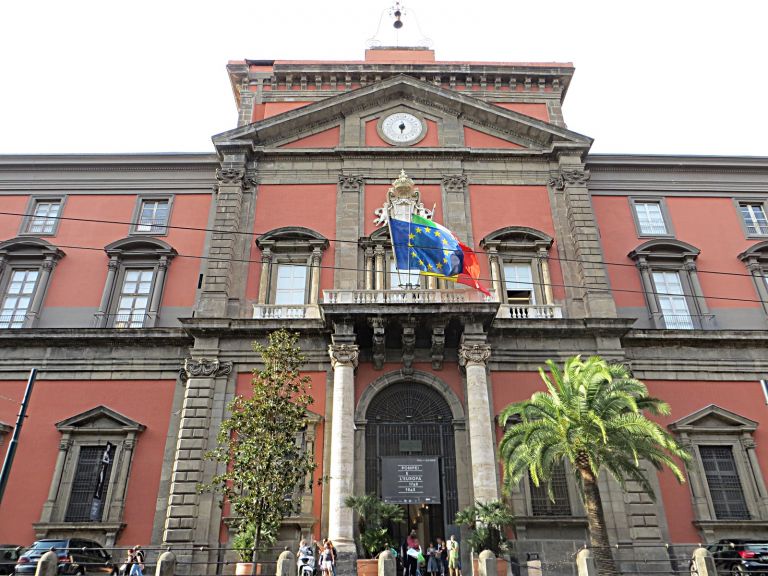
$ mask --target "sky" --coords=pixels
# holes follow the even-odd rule
[[[210,136],[236,127],[236,109],[226,69],[227,60],[258,59],[363,60],[367,40],[376,35],[383,12],[393,3],[386,0],[338,0],[334,2],[241,0],[134,0],[130,2],[71,0],[0,1],[0,154],[152,152],[213,152]],[[768,6],[758,0],[711,1],[707,0],[546,0],[475,0],[465,3],[452,0],[404,0],[404,29],[430,38],[438,60],[539,61],[573,62],[577,68],[563,107],[568,128],[594,138],[593,153],[612,153],[768,156],[768,115],[765,110],[768,87],[766,18]],[[377,34],[384,44],[392,42],[391,21],[386,13]]]

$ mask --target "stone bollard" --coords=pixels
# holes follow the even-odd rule
[[[296,556],[290,550],[284,550],[279,556],[277,562],[277,567],[276,572],[277,576],[296,576],[297,572]]]
[[[484,550],[479,554],[478,561],[479,576],[497,576],[497,566],[496,557],[492,551],[488,550]]]
[[[35,576],[57,576],[58,570],[58,556],[55,551],[49,549],[40,559],[36,568]]]
[[[174,553],[170,551],[167,551],[159,556],[156,567],[155,576],[174,576],[176,571],[177,559]]]
[[[707,549],[702,547],[698,547],[693,551],[691,572],[695,571],[698,576],[717,576],[717,572],[715,566],[713,558]]]
[[[390,550],[385,550],[378,556],[378,576],[396,576],[396,561],[395,557]]]
[[[598,575],[593,556],[588,548],[583,548],[576,554],[576,563],[578,576],[596,576]]]

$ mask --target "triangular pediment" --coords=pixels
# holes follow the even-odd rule
[[[488,103],[469,94],[443,88],[406,75],[399,75],[292,110],[213,136],[213,142],[220,151],[226,149],[295,147],[292,143],[304,141],[310,143],[314,141],[313,135],[326,134],[343,124],[345,118],[356,116],[364,118],[399,107],[413,108],[427,118],[459,118],[464,126],[470,129],[475,140],[484,136],[491,149],[495,140],[501,148],[508,148],[510,153],[543,152],[566,149],[586,152],[591,145],[592,139],[562,127]],[[462,146],[458,141],[454,144],[444,143],[441,147]]]
[[[145,426],[121,414],[102,405],[89,410],[61,421],[56,424],[57,429],[61,431],[86,430],[143,431]]]
[[[693,413],[669,425],[670,429],[676,432],[693,432],[730,433],[753,432],[758,426],[757,422],[716,405],[712,404]]]

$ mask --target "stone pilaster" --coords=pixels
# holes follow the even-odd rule
[[[467,215],[470,214],[469,200],[467,187],[468,179],[465,174],[455,174],[442,177],[443,209],[445,222],[445,226],[455,233],[461,241],[471,247],[473,246],[471,223]]]
[[[204,454],[207,449],[216,378],[228,376],[233,368],[232,363],[222,363],[217,360],[197,359],[186,359],[179,376],[186,386],[173,464],[169,498],[163,535],[163,544],[185,546],[179,553],[186,556],[179,566],[191,569],[190,561],[196,561],[189,545],[194,544],[208,545],[210,511],[200,510],[200,496],[197,491],[198,484],[203,481]],[[201,552],[201,561],[207,561],[207,552]]]
[[[358,362],[359,347],[354,344],[333,344],[328,347],[333,371],[333,401],[329,482],[329,511],[328,536],[334,543],[340,553],[355,555],[353,514],[352,510],[344,505],[345,499],[353,493],[354,466],[354,371]]]
[[[579,283],[583,290],[585,310],[588,317],[616,317],[616,311],[605,266],[598,228],[592,207],[590,195],[587,186],[590,174],[579,160],[569,157],[565,157],[560,160],[560,174],[550,180],[550,185],[559,193],[558,198],[564,205],[567,227],[576,262],[569,262],[565,265],[575,266]]]
[[[499,499],[494,447],[495,439],[488,388],[486,364],[492,352],[487,344],[463,344],[459,350],[460,364],[466,368],[467,393],[466,397],[471,458],[471,470],[473,485],[474,499],[483,503]]]
[[[336,245],[336,264],[337,269],[334,275],[336,288],[351,289],[358,289],[358,247],[357,242],[360,236],[360,214],[362,202],[363,184],[363,177],[359,175],[350,175],[340,174],[337,198]]]

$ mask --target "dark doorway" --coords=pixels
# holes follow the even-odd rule
[[[404,506],[408,523],[389,527],[396,545],[401,543],[411,529],[416,529],[424,547],[438,537],[446,538],[459,531],[454,521],[458,506],[458,495],[456,475],[456,461],[452,413],[446,400],[438,391],[426,385],[413,382],[401,382],[387,387],[375,396],[367,409],[365,438],[366,470],[366,492],[381,495],[381,456],[439,456],[439,467],[441,494],[440,504],[415,503]]]

